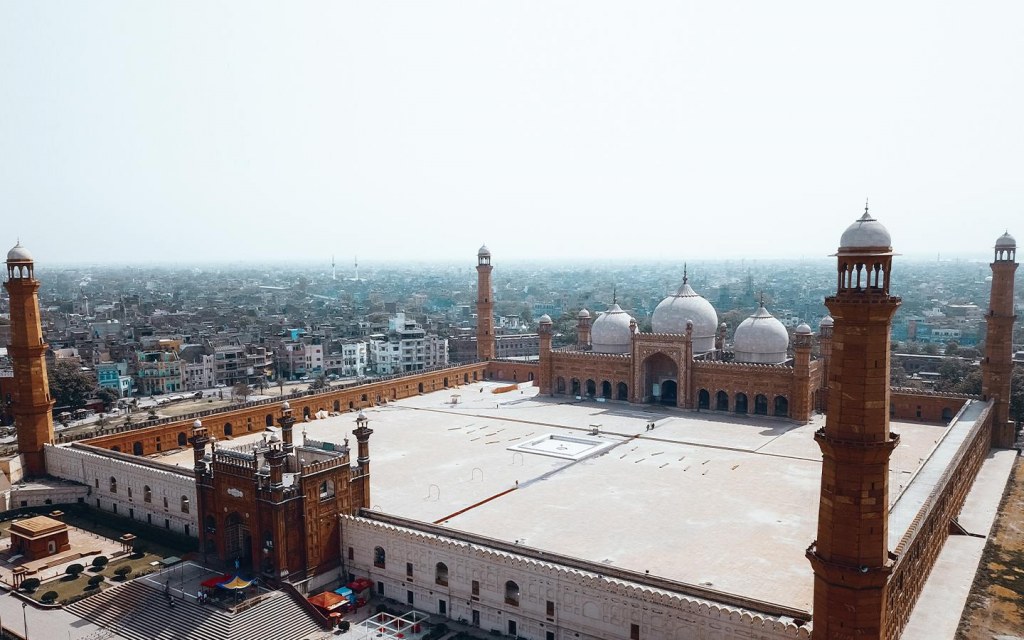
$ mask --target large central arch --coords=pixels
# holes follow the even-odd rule
[[[669,404],[673,406],[677,404],[679,395],[678,382],[679,371],[676,362],[664,353],[658,352],[645,359],[642,365],[642,385],[643,401],[648,402]]]

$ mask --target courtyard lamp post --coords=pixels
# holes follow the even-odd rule
[[[28,640],[27,617],[27,603],[23,601],[23,612],[24,634],[25,640]]]

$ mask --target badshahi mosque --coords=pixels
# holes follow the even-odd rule
[[[978,499],[974,480],[983,468],[1008,476],[1016,435],[1009,417],[1016,243],[1008,233],[995,242],[981,397],[889,388],[890,327],[901,299],[890,290],[895,255],[889,231],[866,211],[841,233],[835,254],[834,293],[824,300],[830,314],[814,329],[803,323],[791,334],[762,304],[729,335],[712,305],[683,278],[679,289],[656,306],[648,333],[617,303],[600,313],[578,312],[576,344],[554,349],[551,317],[539,318],[540,352],[538,361],[502,360],[495,354],[491,251],[483,246],[477,254],[479,362],[430,370],[105,431],[71,443],[54,438],[34,258],[20,243],[8,253],[5,288],[10,295],[14,397],[20,454],[5,464],[15,485],[4,495],[8,507],[77,502],[192,537],[210,567],[234,566],[269,586],[310,595],[360,576],[373,583],[373,595],[500,635],[545,640],[679,640],[693,638],[826,639],[899,638],[911,626],[932,570],[956,540],[956,524]],[[91,597],[75,605],[75,612],[89,620]]]

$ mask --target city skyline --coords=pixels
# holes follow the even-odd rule
[[[627,8],[598,2],[467,6],[450,3],[339,6],[310,2],[283,12],[268,4],[179,4],[171,8],[102,1],[85,7],[11,3],[0,9],[0,84],[9,98],[0,102],[0,204],[11,236],[20,238],[42,263],[329,262],[331,255],[360,255],[360,263],[458,261],[485,241],[506,260],[698,260],[720,255],[758,259],[800,256],[816,259],[835,244],[834,230],[857,216],[870,196],[872,214],[890,228],[904,257],[986,257],[992,242],[1023,208],[1024,91],[1012,79],[1024,46],[1014,31],[1024,9],[1008,2],[960,9],[923,4],[829,7],[808,3],[783,6],[679,6],[665,2]]]

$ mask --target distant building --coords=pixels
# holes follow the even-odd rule
[[[369,336],[368,349],[368,356],[370,367],[375,375],[388,375],[421,370],[428,367],[448,364],[448,340],[434,335],[430,335],[414,321],[406,319],[405,314],[400,312],[389,319],[387,334],[374,334]]]
[[[182,390],[181,373],[178,355],[175,351],[144,351],[137,353],[136,378],[136,387],[141,395],[149,395],[163,393],[172,393]]]
[[[122,362],[101,362],[96,365],[97,380],[100,387],[108,388],[113,390],[118,393],[119,398],[131,397],[133,388],[132,379],[128,374],[128,368],[126,363]]]

